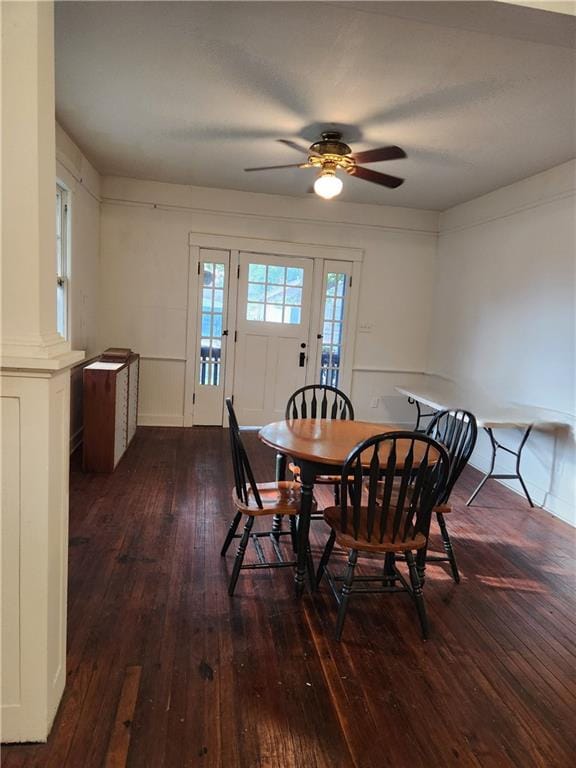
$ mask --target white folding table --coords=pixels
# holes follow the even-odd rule
[[[451,380],[433,374],[421,374],[414,377],[412,385],[402,385],[395,387],[398,392],[407,396],[410,403],[417,406],[417,415],[416,430],[420,430],[422,422],[439,410],[450,409],[463,409],[475,414],[478,426],[484,429],[490,440],[492,451],[490,468],[467,502],[470,506],[488,479],[518,479],[530,506],[534,506],[520,471],[521,458],[523,449],[533,428],[545,431],[553,431],[560,428],[569,428],[574,430],[574,417],[568,414],[535,406],[510,403],[501,404],[497,403],[480,390],[470,386],[459,385]],[[515,450],[500,443],[494,435],[494,429],[518,428],[522,430],[522,435],[518,446]],[[516,457],[515,473],[494,473],[497,450],[502,450]],[[422,412],[422,405],[432,410],[429,412]]]

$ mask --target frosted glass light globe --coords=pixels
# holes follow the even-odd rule
[[[343,188],[343,181],[334,174],[325,174],[319,176],[314,183],[314,192],[324,199],[330,199],[340,194]]]

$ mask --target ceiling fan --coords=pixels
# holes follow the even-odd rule
[[[327,200],[339,195],[343,187],[342,181],[336,174],[337,170],[341,170],[352,176],[390,188],[400,187],[404,179],[365,168],[358,164],[378,162],[406,157],[404,150],[397,146],[384,147],[353,153],[350,147],[342,141],[342,133],[335,131],[322,132],[322,139],[307,148],[289,140],[279,139],[280,142],[309,156],[306,163],[250,168],[245,168],[247,172],[288,168],[317,168],[320,172],[311,190]]]

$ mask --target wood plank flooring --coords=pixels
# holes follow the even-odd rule
[[[407,595],[361,596],[352,601],[342,644],[333,640],[336,606],[325,585],[316,595],[295,600],[291,569],[242,572],[234,599],[226,593],[234,551],[224,559],[218,555],[231,516],[230,491],[232,481],[227,431],[214,428],[140,428],[132,446],[113,475],[84,475],[74,462],[71,479],[68,656],[68,683],[48,744],[3,747],[3,768],[357,768],[463,766],[490,768],[567,768],[574,765],[576,750],[574,530],[493,482],[480,494],[478,507],[463,506],[479,475],[469,468],[454,491],[455,510],[448,521],[459,560],[463,583],[454,586],[444,565],[429,566],[425,590],[431,625],[431,640],[422,642],[415,610]],[[258,479],[272,479],[275,456],[250,433],[246,438]],[[323,523],[312,522],[313,554],[318,559],[327,535]],[[380,567],[374,559],[363,559],[360,566],[367,571]]]

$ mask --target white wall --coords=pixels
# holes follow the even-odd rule
[[[405,372],[424,370],[431,313],[438,213],[408,209],[359,205],[201,188],[109,177],[102,179],[101,282],[100,346],[118,345],[131,347],[142,355],[139,423],[182,425],[187,298],[188,233],[197,232],[314,244],[355,247],[365,250],[360,293],[359,325],[370,324],[373,330],[357,334],[352,393],[360,417],[373,420],[404,419],[406,411],[405,400],[394,393],[393,384],[407,380]],[[377,410],[368,406],[374,396],[384,396]]]
[[[81,151],[60,126],[56,123],[56,178],[68,190],[70,239],[69,308],[68,323],[70,340],[73,348],[86,350],[86,361],[71,371],[71,402],[70,425],[71,447],[75,449],[81,438],[83,420],[82,383],[82,369],[88,360],[103,350],[98,345],[99,294],[100,274],[100,176]]]
[[[575,410],[575,270],[576,238],[575,195],[576,165],[573,161],[454,208],[441,215],[436,288],[428,370],[460,380],[470,380],[501,400],[537,405],[572,414]],[[569,432],[552,435],[533,433],[523,455],[523,475],[536,502],[561,517],[576,524],[575,505],[576,454],[573,436]],[[488,440],[483,433],[472,462],[485,469],[490,455]],[[503,453],[499,463],[500,472],[512,469],[512,458]],[[503,440],[514,444],[518,437],[512,432]],[[518,487],[514,480],[509,487]]]

